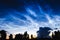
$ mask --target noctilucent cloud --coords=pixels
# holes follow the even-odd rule
[[[49,27],[53,29],[56,28],[60,28],[60,1],[58,0],[0,0],[0,30],[2,30],[2,29],[7,31],[7,33],[17,34],[18,33],[24,33],[26,30],[29,34],[33,34],[36,35],[36,33],[39,29],[39,27]]]

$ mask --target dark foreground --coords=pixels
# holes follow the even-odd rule
[[[47,38],[41,38],[39,39],[35,38],[33,39],[22,39],[25,40],[60,40],[60,39],[56,39],[55,37],[55,39]],[[23,40],[21,39],[15,39],[16,40]],[[5,39],[8,40],[10,39]],[[14,40],[14,39],[13,39],[13,40]]]
[[[14,39],[13,39],[13,35],[11,34],[9,35],[9,39],[6,39],[6,31],[2,30],[1,32],[0,30],[0,40],[56,40],[60,40],[60,31],[56,31],[54,32],[55,34],[56,35],[52,34],[52,39],[51,37],[47,38],[44,38],[44,36],[40,37],[38,35],[35,39],[32,34],[31,36],[31,39],[29,39],[29,35],[26,31],[24,34],[16,34]]]

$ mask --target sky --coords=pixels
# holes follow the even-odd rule
[[[27,34],[32,34],[36,35],[38,33],[36,33],[39,29],[39,27],[50,27],[52,29],[56,28],[60,29],[60,0],[0,0],[0,30],[6,30],[8,34],[9,33],[15,34],[19,33],[23,33],[22,34],[26,31],[29,33]]]

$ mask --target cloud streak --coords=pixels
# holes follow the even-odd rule
[[[53,29],[55,28],[59,28],[60,25],[60,16],[57,15],[55,15],[51,17],[51,15],[49,13],[54,13],[49,11],[48,13],[45,13],[42,8],[38,5],[38,9],[39,9],[39,11],[37,11],[37,13],[35,12],[35,10],[33,10],[33,8],[31,9],[29,7],[25,9],[26,13],[29,13],[25,15],[23,15],[21,12],[17,12],[17,11],[11,13],[11,15],[9,15],[3,19],[0,19],[0,30],[4,29],[4,30],[8,31],[9,33],[17,34],[17,33],[23,33],[23,32],[28,31],[29,34],[33,34],[36,35],[37,33],[36,32],[38,31],[39,27],[49,27]],[[26,20],[23,20],[24,17],[26,18]],[[33,19],[34,16],[36,19]],[[21,16],[23,16],[21,20]],[[44,21],[40,19],[44,19]],[[33,17],[31,17],[31,14]],[[14,13],[13,15],[12,13]],[[29,16],[28,14],[30,14]],[[25,12],[22,12],[25,13]],[[15,15],[15,14],[17,14]]]
[[[13,22],[8,22],[8,25],[7,23],[3,23],[4,20],[1,20],[2,22],[1,21],[2,25],[0,25],[1,29],[3,29],[9,32],[14,34],[18,33],[22,33],[26,31],[28,31],[29,34],[35,34],[36,35],[37,30],[38,32],[39,27],[49,27],[53,29],[55,28],[59,28],[60,24],[60,20],[59,22],[60,18],[60,16],[55,16],[51,19],[49,15],[46,15],[46,17],[48,21],[47,22],[39,21],[41,22],[33,20],[30,16],[24,15],[25,16],[27,20],[25,21],[18,18],[14,16],[10,16],[14,19]],[[19,23],[23,22],[21,26]],[[17,22],[17,24],[14,23]]]

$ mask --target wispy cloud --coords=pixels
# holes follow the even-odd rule
[[[36,13],[31,9],[30,8],[26,8],[26,11],[35,17],[37,17]]]
[[[39,5],[38,8],[39,8],[39,12],[41,14],[37,15],[37,13],[35,13],[35,11],[31,10],[30,8],[26,8],[26,10],[29,14],[33,15],[34,17],[36,17],[36,20],[31,17],[30,15],[23,15],[26,18],[26,20],[24,20],[19,18],[21,16],[19,14],[21,14],[21,13],[16,11],[15,13],[20,16],[18,17],[12,14],[11,15],[8,15],[9,17],[7,17],[3,19],[0,19],[0,30],[4,29],[4,30],[8,31],[9,33],[17,34],[17,33],[24,33],[25,31],[28,31],[29,34],[35,34],[36,35],[36,33],[38,31],[39,27],[50,27],[50,28],[54,29],[54,28],[59,28],[60,25],[60,16],[57,15],[55,15],[51,17],[50,15],[44,12]],[[40,21],[41,19],[44,19],[44,18],[40,18],[43,16],[47,19],[47,21]],[[7,19],[9,19],[8,21]],[[50,12],[49,12],[50,13]],[[53,17],[53,18],[52,18]],[[12,21],[11,21],[12,20]],[[38,21],[39,20],[39,21]]]
[[[29,34],[34,34],[35,33],[36,34],[37,30],[38,32],[39,27],[46,27],[46,26],[54,29],[55,28],[59,28],[60,24],[60,16],[54,16],[52,19],[49,15],[45,15],[48,21],[46,22],[42,21],[38,22],[40,21],[36,21],[29,16],[28,15],[24,15],[24,18],[25,16],[27,20],[21,20],[21,19],[16,17],[12,15],[11,17],[14,19],[13,22],[8,22],[8,24],[3,21],[6,19],[2,20],[1,20],[0,24],[3,24],[1,25],[0,25],[1,29],[3,29],[11,33],[15,33],[14,34],[21,32],[20,33],[26,32],[24,31],[28,31]],[[22,21],[22,27],[21,24],[18,23],[21,23]],[[17,22],[16,24],[14,23]]]

